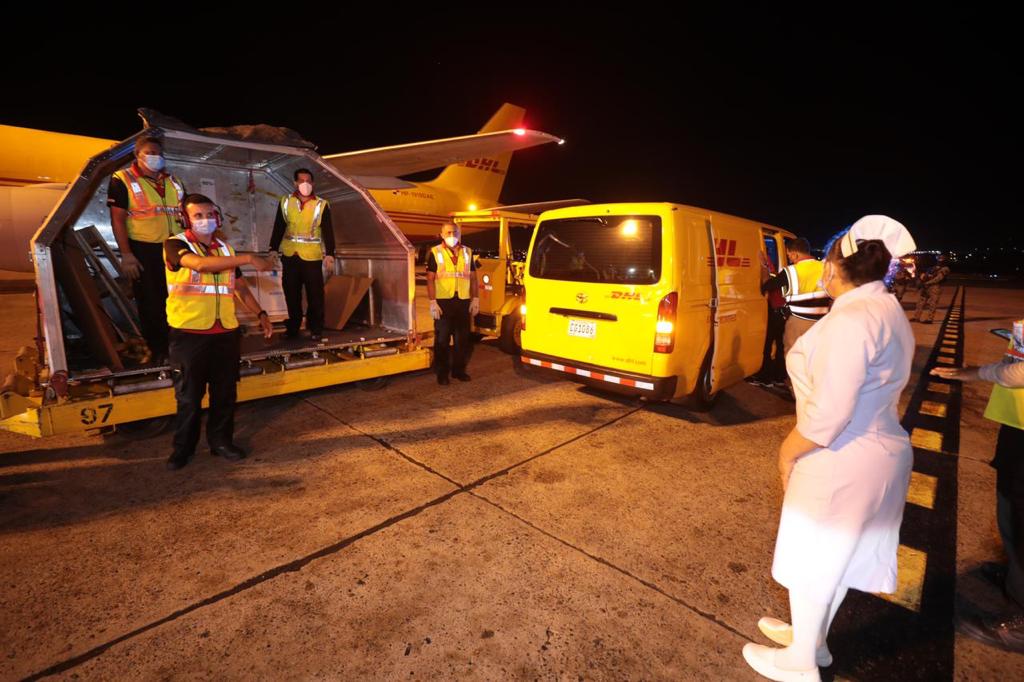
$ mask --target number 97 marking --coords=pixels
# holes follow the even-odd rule
[[[101,404],[94,408],[83,408],[80,413],[81,417],[81,423],[85,425],[104,424],[108,422],[113,410],[113,404]]]

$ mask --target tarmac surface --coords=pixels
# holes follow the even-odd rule
[[[472,382],[439,387],[430,373],[399,376],[379,391],[343,386],[239,405],[236,440],[252,454],[237,465],[212,457],[202,446],[191,464],[177,473],[164,470],[171,434],[134,442],[123,437],[75,436],[39,441],[0,430],[0,679],[55,677],[82,679],[440,679],[758,679],[739,654],[745,640],[767,643],[755,626],[763,614],[789,619],[785,590],[771,580],[770,569],[781,498],[775,463],[777,448],[794,423],[793,404],[784,395],[745,383],[729,388],[711,413],[618,398],[538,371],[518,371],[492,340],[477,345],[470,367]],[[951,620],[956,608],[1002,609],[1002,596],[977,576],[978,564],[1002,557],[995,521],[993,455],[997,426],[981,417],[990,388],[983,383],[943,389],[921,375],[945,356],[972,364],[996,361],[1006,344],[987,330],[1006,326],[1024,310],[1024,291],[984,288],[947,286],[936,325],[913,325],[919,342],[914,374],[904,396],[905,425],[915,432],[915,484],[904,522],[899,594],[891,599],[851,593],[829,636],[836,662],[824,679],[1024,679],[1024,658],[954,634]],[[15,290],[0,296],[8,321],[0,331],[0,372],[33,336],[32,296]]]

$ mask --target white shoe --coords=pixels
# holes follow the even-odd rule
[[[775,665],[775,654],[779,649],[747,642],[742,649],[743,656],[749,666],[762,676],[778,682],[821,682],[820,673],[817,667],[807,670],[788,670],[780,668]]]
[[[774,642],[783,646],[790,646],[792,643],[792,626],[778,619],[769,617],[763,617],[758,622],[758,626],[761,632],[769,639]],[[827,667],[831,666],[833,662],[833,658],[827,646],[816,649],[816,664],[821,667]]]

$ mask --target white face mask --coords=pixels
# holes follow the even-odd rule
[[[199,219],[192,221],[192,231],[200,235],[209,235],[214,233],[217,228],[217,223],[216,219],[208,218],[210,219]]]
[[[449,236],[444,238],[445,243],[451,248],[454,248],[459,242],[459,238],[456,236]]]
[[[156,172],[162,171],[165,165],[165,158],[161,155],[146,154],[141,156],[141,160],[144,166],[149,169]]]
[[[304,196],[310,196],[313,191],[313,185],[308,182],[304,182],[299,184],[298,188],[301,195]]]

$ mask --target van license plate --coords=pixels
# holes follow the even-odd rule
[[[596,323],[594,322],[570,319],[569,322],[568,335],[585,338],[594,338],[596,334]]]

